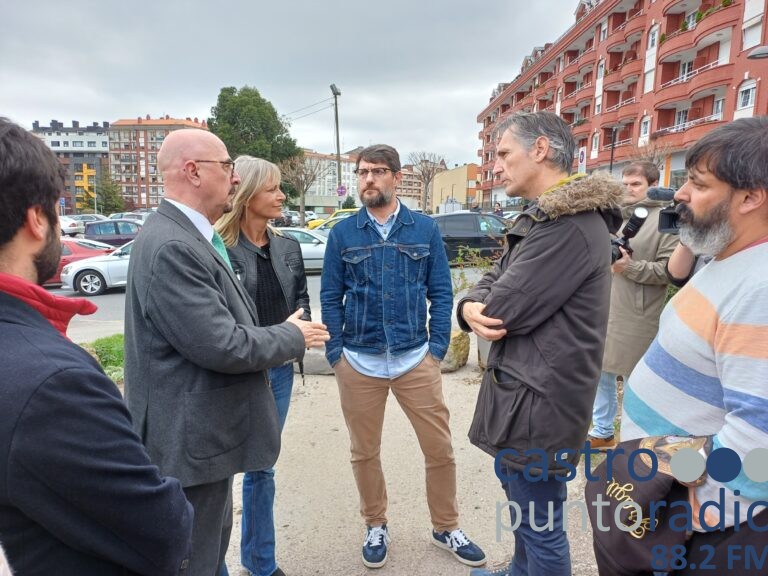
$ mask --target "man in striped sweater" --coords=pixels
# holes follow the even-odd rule
[[[698,255],[715,256],[667,305],[662,315],[658,334],[628,380],[623,401],[622,440],[656,435],[713,436],[712,449],[729,448],[742,460],[724,468],[715,458],[708,458],[708,478],[702,486],[689,489],[695,535],[688,543],[689,565],[703,542],[716,548],[728,547],[737,532],[733,527],[740,524],[742,532],[754,529],[746,523],[748,509],[755,518],[768,504],[765,452],[753,450],[768,447],[768,161],[768,117],[743,118],[709,132],[686,153],[687,183],[676,192],[681,242]],[[698,512],[704,502],[718,502],[724,489],[724,510],[708,504],[701,519]],[[718,531],[706,533],[700,520]],[[764,526],[767,512],[755,523]],[[733,513],[736,501],[740,512]]]

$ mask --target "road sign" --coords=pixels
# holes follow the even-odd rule
[[[586,173],[586,147],[580,147],[578,155],[578,173]]]
[[[65,199],[64,197],[61,197],[59,201],[61,207],[65,207],[66,204]]]
[[[337,194],[340,196],[344,196],[346,193],[346,189],[344,185],[340,185],[337,189]]]

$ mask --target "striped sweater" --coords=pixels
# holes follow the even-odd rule
[[[764,242],[741,251],[721,261],[713,260],[686,284],[663,310],[658,334],[632,373],[625,388],[621,434],[622,440],[658,435],[714,435],[713,448],[730,447],[743,458],[751,449],[768,447],[768,243]],[[768,482],[756,483],[747,478],[743,471],[732,481],[722,484],[711,478],[697,490],[696,496],[700,503],[719,500],[719,489],[724,486],[726,495],[725,526],[733,526],[733,500],[741,501],[740,523],[746,521],[746,510],[751,502],[768,500]],[[740,496],[733,494],[738,488]]]

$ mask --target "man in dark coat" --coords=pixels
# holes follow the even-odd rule
[[[569,545],[563,526],[563,504],[567,494],[565,481],[575,470],[588,428],[603,353],[610,297],[610,234],[622,221],[617,205],[622,193],[621,185],[606,176],[570,175],[576,145],[567,124],[553,113],[515,113],[501,126],[494,173],[499,176],[508,196],[521,196],[533,203],[511,228],[502,257],[458,305],[458,319],[461,327],[493,342],[469,435],[471,442],[497,458],[496,469],[506,492],[515,529],[515,555],[505,574],[545,574],[556,576],[571,575]],[[548,505],[553,507],[551,530],[536,529],[546,523]],[[476,569],[471,574],[488,575],[488,570]]]
[[[163,472],[178,477],[195,511],[190,572],[195,576],[217,576],[224,564],[232,523],[232,478],[235,473],[272,468],[279,451],[279,427],[275,403],[266,378],[266,370],[303,356],[306,347],[320,346],[329,337],[323,324],[300,320],[304,310],[299,309],[282,324],[261,328],[252,301],[233,272],[221,237],[214,232],[213,224],[231,205],[239,178],[222,140],[205,130],[183,129],[168,134],[158,154],[158,164],[164,179],[165,197],[154,217],[149,220],[133,244],[126,291],[125,348],[126,399],[134,424],[150,455]]]
[[[87,300],[54,296],[39,286],[56,272],[61,250],[57,205],[64,183],[59,162],[42,141],[5,119],[0,119],[0,351],[0,538],[12,570],[19,575],[96,576],[140,574],[149,576],[187,574],[193,512],[177,479],[161,477],[132,428],[130,417],[117,388],[88,353],[66,338],[67,323],[76,314],[91,314],[97,308]]]

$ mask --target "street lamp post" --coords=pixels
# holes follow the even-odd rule
[[[614,159],[615,144],[616,140],[617,132],[617,127],[613,127],[612,129],[611,152],[610,157],[609,168],[609,172],[612,176],[612,171]]]
[[[331,84],[330,88],[334,98],[335,131],[336,133],[336,152],[337,174],[337,196],[342,185],[341,169],[340,148],[339,122],[338,117],[338,97],[342,94],[335,84]],[[342,202],[341,196],[338,196],[339,200],[339,208],[341,208]]]

